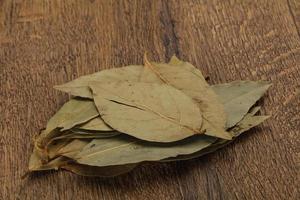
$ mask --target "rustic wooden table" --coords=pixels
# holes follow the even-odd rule
[[[294,0],[197,0],[121,0],[78,0],[74,1],[46,0],[11,1],[0,0],[0,166],[0,200],[20,199],[24,200],[43,199],[49,200],[102,199],[273,199],[299,199],[297,169],[299,170],[299,145],[296,140],[299,139],[300,85],[300,0]],[[140,167],[128,174],[112,179],[95,178],[85,178],[63,171],[44,173],[37,173],[24,180],[20,178],[27,168],[32,138],[44,127],[46,122],[68,98],[66,94],[53,90],[53,86],[102,69],[133,64],[141,64],[143,60],[142,56],[145,51],[149,52],[149,57],[157,61],[167,61],[173,54],[196,65],[205,75],[210,77],[210,83],[221,83],[239,79],[264,79],[272,81],[273,85],[263,100],[263,114],[272,114],[272,118],[220,151],[194,160]]]

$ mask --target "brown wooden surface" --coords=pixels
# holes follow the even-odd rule
[[[171,199],[299,199],[299,192],[296,188],[299,184],[299,154],[300,72],[300,0],[167,0],[163,1],[155,0],[121,0],[86,0],[76,1],[44,0],[12,1],[0,0],[0,169],[0,200],[20,199],[24,200],[41,199],[51,200],[70,199]],[[144,51],[149,51],[149,57],[158,61],[165,61],[173,54],[196,65],[205,75],[210,77],[210,83],[221,83],[239,79],[248,79],[255,80],[264,79],[272,81],[273,85],[261,103],[263,107],[262,114],[272,114],[272,118],[239,139],[231,145],[217,152],[195,160],[141,167],[126,175],[112,179],[92,178],[85,178],[64,171],[34,174],[29,179],[21,180],[21,176],[26,171],[31,150],[31,141],[48,120],[68,98],[66,94],[53,90],[53,86],[102,69],[132,64],[141,64]]]

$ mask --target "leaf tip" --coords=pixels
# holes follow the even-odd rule
[[[53,88],[60,91],[65,91],[65,87],[64,89],[63,85],[54,85]]]
[[[173,65],[172,64],[174,65],[179,64],[182,62],[176,55],[177,54],[173,54],[169,62],[169,64]]]

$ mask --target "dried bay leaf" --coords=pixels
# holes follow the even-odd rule
[[[270,116],[255,116],[251,113],[249,113],[245,115],[245,116],[240,122],[229,131],[233,136],[235,140],[240,134],[241,134],[256,126],[257,126],[263,122],[263,121],[267,120]],[[211,146],[211,150],[216,150],[225,146],[229,144],[234,140],[230,141],[219,139],[216,143]]]
[[[196,103],[189,97],[180,91],[168,85],[157,84],[118,82],[105,84],[97,84],[91,85],[92,91],[93,89],[94,100],[102,119],[114,129],[120,132],[128,134],[143,140],[159,142],[171,142],[183,139],[190,136],[201,133],[200,129],[202,125],[201,120],[201,113]]]
[[[145,161],[155,161],[170,157],[177,156],[175,155],[189,154],[209,146],[215,141],[215,138],[203,135],[196,135],[174,143],[156,143],[143,141],[123,134],[112,138],[94,139],[87,145],[82,149],[82,151],[73,157],[71,158],[82,164],[97,166],[101,166],[120,165],[133,163],[137,163]]]
[[[59,156],[48,162],[49,163],[42,164],[37,167],[33,168],[29,168],[30,171],[34,171],[53,170],[57,170],[61,168],[70,171],[79,175],[86,176],[108,177],[110,177],[117,176],[122,174],[127,173],[132,170],[137,166],[136,164],[124,165],[114,166],[104,167],[100,167],[85,165],[79,164],[75,162],[69,158],[63,156]]]
[[[235,81],[230,83],[215,85],[213,85],[212,88],[221,98],[220,98],[224,106],[228,118],[226,123],[227,127],[230,127],[237,123],[248,111],[251,106],[264,94],[271,84],[265,81]]]
[[[51,118],[47,124],[46,130],[52,130],[58,127],[63,129],[61,131],[69,129],[75,126],[76,125],[81,124],[90,120],[98,116],[99,114],[97,110],[93,101],[80,99],[70,99],[69,101],[65,103],[57,113]]]
[[[35,143],[36,143],[36,147],[43,149],[46,144],[54,137],[61,134],[60,133],[61,131],[69,129],[75,126],[76,125],[86,122],[93,118],[97,117],[99,114],[95,105],[93,101],[88,100],[74,99],[71,99],[63,105],[60,109],[48,122],[45,130],[43,130],[41,134]]]
[[[141,81],[149,83],[164,83],[172,86],[180,90],[189,96],[197,102],[202,114],[203,119],[203,123],[202,130],[208,135],[225,139],[231,139],[231,135],[225,131],[226,115],[223,106],[218,97],[206,82],[201,72],[191,64],[187,62],[180,62],[178,58],[173,58],[173,62],[172,59],[169,64],[161,63],[153,63],[149,62],[145,56],[145,67],[142,75],[141,76]]]
[[[255,107],[248,113],[245,116],[240,122],[229,131],[232,135],[234,139],[238,137],[241,134],[258,125],[270,117],[268,116],[254,116],[255,114],[260,108],[258,105],[257,107]],[[196,158],[215,151],[229,144],[235,140],[230,140],[217,139],[213,144],[206,148],[194,153],[187,155],[180,155],[176,157],[172,158],[168,158],[161,161],[161,162],[165,162],[183,160],[187,160]]]
[[[220,98],[224,106],[225,111],[227,116],[226,128],[230,128],[240,121],[248,111],[267,90],[270,85],[267,81],[234,81],[229,83],[213,85],[211,87]],[[250,99],[247,95],[251,94],[253,95]],[[244,98],[248,98],[249,99],[243,101]],[[263,92],[262,90],[263,87]]]
[[[66,92],[74,96],[78,96],[93,99],[92,94],[90,88],[88,87],[91,82],[95,82],[106,83],[118,81],[123,81],[138,82],[140,78],[140,76],[143,70],[143,66],[141,65],[131,65],[129,66],[124,66],[126,67],[107,69],[109,70],[103,70],[90,75],[82,76],[74,80],[64,84],[56,86],[54,88],[64,92]]]
[[[62,135],[52,138],[44,148],[43,150],[44,155],[42,157],[46,160],[51,159],[55,157],[65,150],[66,147],[70,146],[70,142],[72,145],[72,142],[77,141],[76,139],[84,139],[81,141],[86,141],[86,139],[104,138],[111,137],[121,134],[122,133],[116,132],[107,132],[87,133],[74,133],[71,131],[67,132]],[[76,147],[77,148],[81,147],[80,143],[74,146]]]
[[[107,132],[87,133],[74,133],[71,131],[67,132],[62,135],[51,139],[48,144],[45,147],[46,154],[48,155],[48,158],[52,159],[58,155],[68,147],[75,142],[78,142],[74,147],[79,148],[83,146],[81,145],[83,141],[91,141],[86,139],[104,138],[111,137],[121,134],[118,132]],[[76,139],[83,139],[80,142]]]
[[[124,165],[105,167],[98,167],[86,165],[79,164],[73,161],[70,157],[72,157],[80,152],[84,146],[86,146],[91,140],[80,140],[76,139],[69,142],[63,147],[58,150],[51,150],[53,155],[48,155],[53,159],[46,163],[38,162],[34,164],[31,158],[31,163],[29,166],[29,171],[36,171],[56,169],[62,168],[82,176],[91,176],[110,177],[119,175],[125,173],[129,172],[137,166],[136,164]],[[34,158],[32,154],[33,159],[36,159],[36,157]]]
[[[248,130],[253,127],[258,125],[270,117],[271,116],[250,116],[246,115],[245,118],[229,131],[234,135],[234,137],[240,136],[239,135],[242,133]]]
[[[39,152],[43,155],[46,153],[42,152],[46,149],[45,148],[53,138],[63,134],[60,133],[75,126],[86,122],[98,116],[99,114],[95,105],[93,101],[74,98],[65,103],[60,109],[48,122],[45,131],[44,129],[35,142],[35,146]]]

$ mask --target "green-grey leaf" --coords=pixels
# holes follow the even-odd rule
[[[116,83],[104,84],[99,84],[91,85],[92,91],[93,89],[94,100],[102,119],[110,126],[117,131],[122,132],[143,140],[159,142],[170,142],[177,141],[196,134],[200,134],[202,123],[200,110],[195,102],[189,97],[182,92],[168,85],[143,83],[114,82]]]
[[[221,100],[224,105],[225,111],[227,114],[227,119],[226,126],[231,127],[237,123],[247,113],[249,109],[256,101],[262,97],[262,96],[270,86],[271,84],[265,81],[235,81],[230,83],[215,85],[212,86],[213,90],[219,95]]]
[[[93,101],[74,98],[65,103],[60,109],[48,122],[45,130],[42,131],[41,136],[40,134],[35,143],[37,148],[41,149],[45,148],[48,143],[52,138],[62,135],[61,131],[62,132],[71,128],[75,126],[86,122],[100,115],[99,114],[95,105]]]
[[[189,154],[202,149],[208,146],[215,141],[215,138],[203,135],[196,135],[185,139],[175,143],[154,143],[142,141],[132,137],[125,135],[121,135],[111,138],[99,139],[95,139],[85,146],[81,152],[72,158],[78,162],[78,163],[96,166],[101,166],[120,165],[124,164],[137,163],[145,161],[155,161],[174,156],[179,155]]]
[[[247,116],[246,114],[245,118],[229,131],[235,136],[233,137],[237,137],[242,133],[248,130],[253,127],[258,125],[270,117],[271,116]]]
[[[57,127],[62,128],[62,130],[61,131],[69,129],[75,126],[76,125],[83,123],[98,116],[99,114],[95,106],[94,102],[89,100],[75,99],[70,99],[69,101],[65,103],[61,109],[51,118],[47,124],[46,130],[50,130]]]
[[[225,114],[224,107],[219,100],[219,98],[209,86],[206,82],[201,72],[191,64],[187,62],[180,62],[175,56],[168,64],[164,63],[155,63],[149,62],[145,57],[145,68],[141,76],[141,81],[149,83],[158,83],[167,84],[172,86],[180,90],[190,97],[196,102],[201,111],[203,119],[203,123],[202,130],[208,135],[225,139],[231,139],[230,134],[225,131],[226,116]]]
[[[127,66],[119,68],[114,68],[106,70],[103,70],[90,75],[82,76],[74,80],[64,84],[56,86],[54,88],[64,92],[66,92],[72,95],[92,99],[92,94],[90,88],[88,87],[91,81],[92,82],[107,83],[111,82],[120,81],[127,81],[138,82],[140,78],[140,75],[143,69],[143,66],[137,65],[129,65],[131,66]]]

